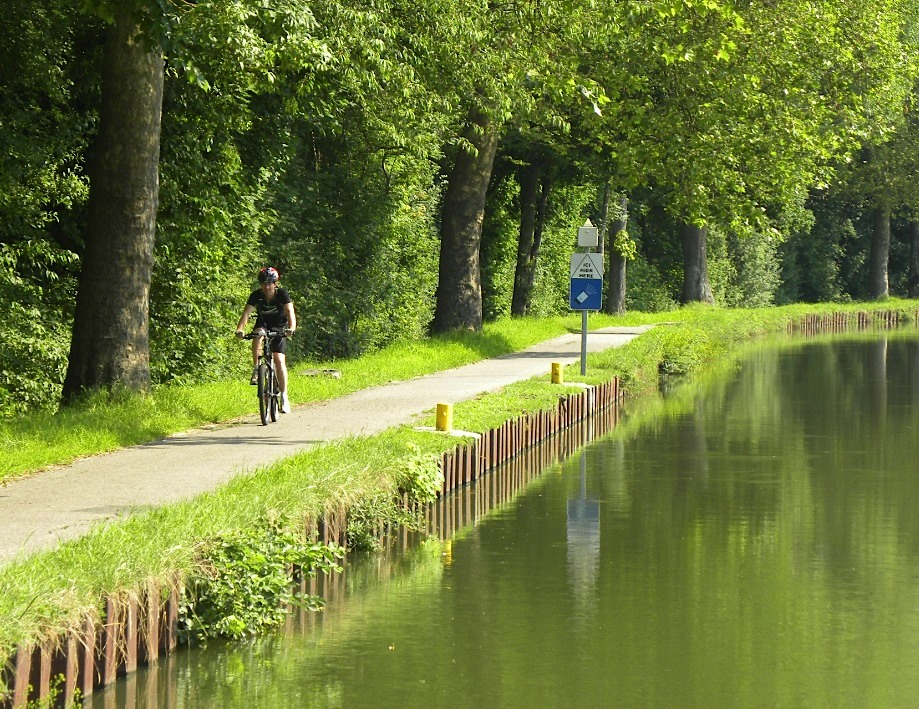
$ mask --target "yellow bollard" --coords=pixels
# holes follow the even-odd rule
[[[551,365],[551,382],[555,384],[563,384],[563,372],[561,363],[557,362],[553,362]]]
[[[441,431],[451,431],[453,424],[453,415],[452,404],[442,403],[438,403],[436,409],[436,430]]]

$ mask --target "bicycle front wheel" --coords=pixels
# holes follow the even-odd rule
[[[278,384],[277,379],[273,371],[270,373],[270,393],[269,397],[270,401],[269,406],[270,420],[275,423],[278,419],[279,397]]]
[[[268,371],[268,367],[264,364],[258,365],[257,389],[257,393],[259,405],[259,412],[262,425],[267,425],[269,421],[269,403],[271,396],[269,388]]]

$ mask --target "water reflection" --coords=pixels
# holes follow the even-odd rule
[[[625,706],[634,707],[906,707],[919,702],[919,519],[919,336],[850,339],[757,350],[721,376],[675,391],[651,416],[634,415],[614,432],[561,465],[550,466],[538,477],[521,469],[517,487],[489,491],[507,503],[499,512],[482,513],[481,490],[466,491],[461,513],[442,513],[456,536],[351,564],[323,615],[294,618],[284,633],[245,645],[176,655],[150,676],[139,672],[131,696],[138,706],[307,707]],[[96,699],[93,706],[126,705],[125,685]]]
[[[596,579],[598,575],[600,556],[600,504],[598,500],[587,498],[587,451],[578,455],[580,475],[579,495],[567,500],[567,532],[568,578],[574,600],[575,611],[573,616],[580,621],[588,619],[593,615]]]

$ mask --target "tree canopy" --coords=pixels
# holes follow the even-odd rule
[[[685,273],[698,268],[716,301],[737,304],[817,297],[867,297],[878,204],[890,210],[889,254],[890,288],[903,294],[917,278],[911,253],[916,215],[916,10],[908,0],[776,0],[658,0],[612,3],[530,0],[515,3],[397,0],[170,2],[91,0],[34,4],[10,0],[0,46],[0,216],[0,292],[11,313],[0,327],[0,412],[8,414],[98,388],[142,389],[166,381],[229,376],[245,359],[227,333],[260,265],[271,262],[296,298],[305,336],[294,341],[292,356],[345,356],[433,331],[480,326],[485,317],[565,310],[568,261],[578,223],[600,213],[607,186],[628,202],[628,266],[639,274],[624,296],[633,308],[667,307],[685,293]],[[154,95],[162,82],[161,115]]]

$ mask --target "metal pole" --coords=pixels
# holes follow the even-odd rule
[[[587,310],[582,310],[582,326],[581,349],[581,365],[580,372],[582,376],[586,375],[587,342],[587,332],[588,314]]]

